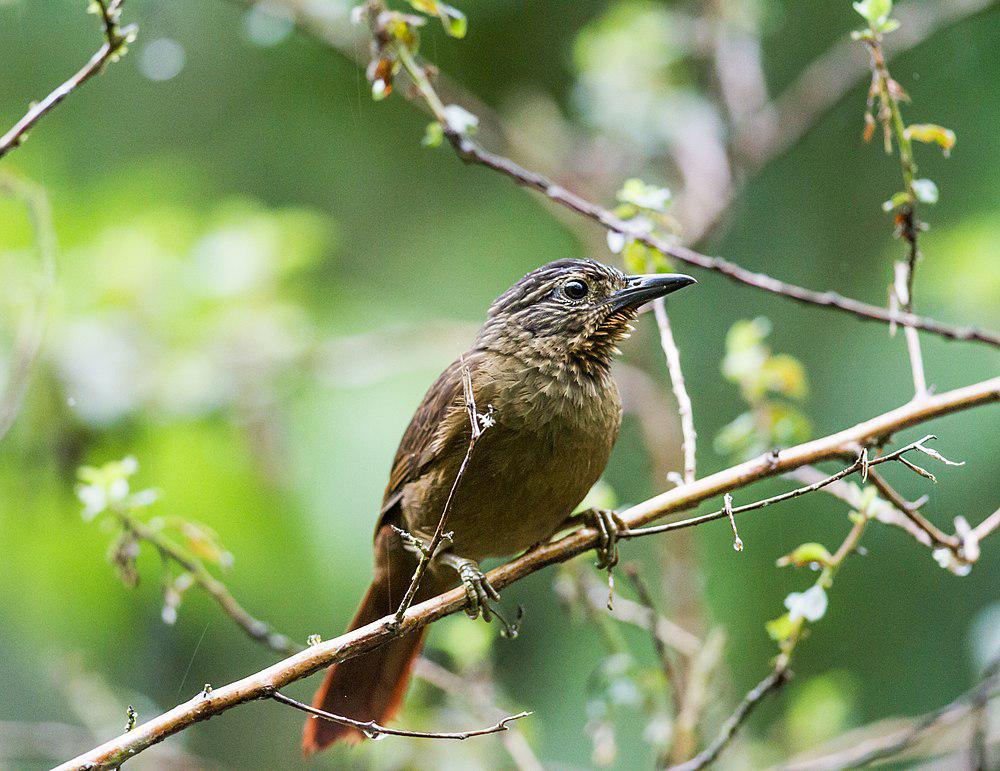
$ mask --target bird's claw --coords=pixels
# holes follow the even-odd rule
[[[602,570],[613,568],[619,562],[618,541],[621,533],[628,528],[615,511],[596,509],[592,509],[584,513],[587,522],[598,531],[598,543],[595,549],[598,559],[596,566]]]
[[[491,622],[494,612],[490,606],[490,601],[498,601],[500,596],[496,589],[491,585],[487,577],[475,562],[470,560],[463,560],[457,567],[460,578],[468,599],[468,604],[464,611],[473,621],[480,616],[487,622]]]

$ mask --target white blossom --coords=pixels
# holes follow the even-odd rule
[[[790,593],[783,603],[788,610],[792,621],[806,620],[812,623],[824,617],[828,604],[827,594],[821,585],[817,584],[802,593],[795,592]]]

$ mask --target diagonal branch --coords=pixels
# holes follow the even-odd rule
[[[408,633],[465,608],[467,600],[464,589],[457,588],[411,607],[398,625],[392,615],[312,647],[249,676],[195,697],[58,767],[62,769],[111,768],[188,727],[250,701],[271,697],[281,688],[329,666],[371,650],[396,635]],[[691,509],[705,500],[808,464],[841,458],[858,446],[883,442],[900,430],[950,413],[1000,401],[1000,376],[907,404],[839,432],[725,469],[688,485],[678,486],[620,513],[625,525],[635,528],[673,512]],[[599,533],[591,528],[582,528],[554,542],[543,544],[490,572],[488,579],[498,590],[550,565],[565,561],[596,547]]]
[[[818,292],[779,280],[765,274],[752,271],[719,257],[712,257],[682,246],[676,245],[653,233],[645,232],[634,224],[621,219],[608,210],[564,188],[541,174],[523,167],[510,159],[483,149],[466,135],[452,126],[445,106],[433,86],[425,68],[417,62],[413,53],[405,44],[381,42],[390,45],[459,158],[467,163],[484,166],[507,176],[519,185],[541,192],[546,198],[586,217],[611,230],[684,263],[719,273],[734,281],[814,306],[837,309],[863,319],[915,328],[936,334],[948,339],[974,341],[1000,347],[1000,334],[971,327],[956,327],[910,313],[879,307],[841,296],[834,292]],[[392,35],[381,33],[379,16],[383,6],[379,0],[369,0],[366,6],[374,38],[378,41],[392,40]]]
[[[83,67],[39,102],[32,105],[26,114],[5,134],[0,139],[0,159],[19,146],[26,139],[27,133],[36,123],[64,99],[94,76],[100,73],[108,62],[116,61],[125,51],[128,44],[134,39],[135,31],[134,25],[124,28],[119,27],[121,8],[125,0],[95,0],[93,5],[100,18],[104,35],[106,39],[104,43]]]

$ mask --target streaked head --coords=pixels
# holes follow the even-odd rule
[[[615,344],[627,336],[640,307],[646,303],[697,282],[690,276],[679,274],[628,275],[612,267],[591,260],[562,259],[543,266],[527,274],[493,303],[479,337],[481,345],[492,348],[504,343],[526,345],[534,349],[548,349],[555,355],[563,354],[608,363],[615,350]]]

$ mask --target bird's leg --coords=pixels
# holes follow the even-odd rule
[[[490,601],[498,601],[500,597],[496,589],[492,586],[484,573],[475,561],[446,552],[438,555],[438,561],[455,569],[458,573],[469,602],[464,612],[471,618],[476,619],[481,615],[486,622],[491,621],[494,613],[490,606]]]
[[[581,513],[581,518],[590,526],[595,528],[598,532],[599,537],[598,544],[595,550],[598,558],[597,565],[599,569],[611,569],[619,562],[618,543],[620,533],[628,528],[615,511],[599,509],[589,509]]]

